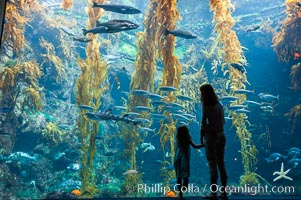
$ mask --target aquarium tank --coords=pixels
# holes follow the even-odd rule
[[[173,164],[176,151],[176,134],[178,126],[187,126],[193,142],[199,145],[202,116],[202,104],[200,98],[200,85],[207,83],[212,84],[224,109],[226,145],[224,158],[228,175],[227,192],[229,199],[239,196],[264,196],[268,197],[301,195],[301,0],[189,0],[21,0],[3,0],[2,7],[4,11],[0,58],[0,199],[145,198],[173,197],[178,196],[176,175]],[[205,148],[197,149],[191,148],[189,187],[183,196],[200,197],[210,192],[210,178]]]

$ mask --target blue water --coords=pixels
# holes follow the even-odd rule
[[[15,85],[6,90],[1,81],[0,94],[1,105],[0,114],[1,118],[0,161],[0,199],[16,198],[25,199],[35,199],[44,198],[52,192],[63,199],[65,195],[71,195],[73,190],[80,189],[83,151],[78,125],[80,109],[76,101],[76,79],[80,77],[81,71],[77,64],[77,58],[85,59],[87,43],[74,41],[73,37],[83,37],[82,30],[85,26],[88,17],[83,8],[87,5],[83,2],[74,2],[71,11],[65,11],[57,5],[60,1],[39,1],[37,7],[43,11],[38,13],[31,8],[32,16],[26,5],[24,11],[19,11],[21,16],[26,15],[28,19],[24,26],[24,36],[26,45],[18,52],[12,50],[12,40],[4,41],[0,54],[1,72],[14,67],[11,63],[24,63],[34,59],[43,73],[35,82],[41,89],[39,91],[44,107],[38,112],[31,110],[32,100],[26,105],[25,88],[33,86],[30,81],[22,76],[15,76]],[[237,22],[233,28],[244,48],[244,54],[248,63],[246,67],[248,83],[245,88],[255,92],[247,95],[247,100],[263,103],[258,94],[262,93],[273,95],[279,98],[262,105],[273,107],[267,113],[261,107],[250,107],[245,124],[252,135],[248,144],[255,145],[257,150],[256,162],[250,171],[257,174],[258,183],[264,186],[282,188],[292,186],[294,191],[277,192],[263,191],[262,195],[301,195],[301,168],[300,115],[288,117],[291,109],[299,103],[300,95],[291,88],[290,70],[292,65],[297,64],[299,60],[291,60],[287,63],[280,62],[272,46],[273,34],[267,30],[281,31],[281,21],[286,18],[284,2],[278,0],[273,2],[252,0],[244,2],[233,0],[236,10],[231,14]],[[96,153],[94,161],[93,183],[98,190],[94,196],[107,198],[120,197],[132,197],[165,196],[163,191],[150,191],[143,193],[123,188],[127,177],[139,176],[142,183],[151,187],[157,184],[164,184],[176,177],[165,178],[172,170],[167,171],[161,170],[173,164],[170,155],[170,140],[164,146],[160,142],[159,130],[161,125],[158,120],[153,120],[147,127],[156,131],[148,133],[146,137],[140,132],[141,141],[137,142],[136,157],[137,174],[123,175],[131,168],[125,142],[123,137],[124,131],[131,137],[143,124],[133,125],[123,120],[100,120],[99,129],[95,145]],[[223,76],[219,62],[217,75],[212,72],[211,65],[216,56],[206,60],[203,50],[209,50],[216,36],[213,32],[212,14],[207,1],[192,0],[188,2],[184,0],[178,0],[177,6],[182,18],[177,24],[177,29],[188,30],[197,35],[197,39],[192,40],[176,37],[175,53],[183,67],[192,57],[185,51],[193,45],[197,59],[194,66],[184,67],[178,94],[189,96],[196,94],[193,102],[176,101],[189,109],[187,113],[194,115],[195,119],[188,122],[189,130],[193,141],[198,144],[200,139],[201,107],[198,90],[203,81],[193,76],[205,62],[203,73],[217,90],[229,91],[224,88],[229,75]],[[101,57],[108,62],[108,75],[100,89],[108,83],[108,90],[101,95],[99,111],[122,117],[125,111],[114,110],[114,106],[128,106],[131,90],[130,83],[135,70],[135,60],[138,52],[136,43],[137,33],[144,30],[143,21],[148,9],[148,0],[118,0],[113,4],[132,5],[143,13],[134,15],[105,12],[103,21],[115,19],[128,20],[139,25],[138,29],[116,33],[103,33],[98,36]],[[240,179],[244,173],[241,150],[241,144],[231,120],[226,120],[225,131],[227,141],[225,155],[226,166],[228,173],[228,185],[234,188],[239,186]],[[190,184],[202,188],[209,185],[209,172],[204,148],[199,152],[192,148]],[[52,61],[46,56],[48,52],[41,45],[42,38],[54,46],[50,54],[56,55],[61,61],[67,75],[60,80],[56,80],[57,71]],[[157,59],[153,94],[162,83],[163,63]],[[286,175],[293,180],[284,178],[274,181],[273,172],[279,171],[283,162],[285,171],[291,169]],[[58,128],[61,134],[45,132],[50,124]],[[145,150],[141,147],[141,143],[151,143],[156,149]],[[191,196],[197,196],[210,191],[207,187],[205,191],[188,193]],[[281,155],[268,163],[267,158],[276,152]],[[225,116],[229,116],[229,104],[224,102]],[[253,25],[261,25],[258,31],[247,31]],[[4,38],[8,33],[8,25],[4,25]],[[64,55],[63,45],[71,52]],[[157,111],[152,111],[143,117],[151,119],[150,114]],[[75,163],[79,168],[66,168]],[[13,2],[8,2],[6,7],[15,6]],[[246,191],[238,194],[253,195]],[[17,151],[22,156],[13,157]],[[161,164],[165,161],[169,161],[166,165]],[[4,81],[4,73],[0,76]],[[165,122],[166,127],[171,125]]]

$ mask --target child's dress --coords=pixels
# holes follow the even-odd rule
[[[176,147],[174,161],[174,165],[177,179],[178,178],[189,177],[190,175],[190,153],[191,155],[190,149],[190,145],[188,146],[188,150],[186,154],[180,149],[178,144],[176,144]]]

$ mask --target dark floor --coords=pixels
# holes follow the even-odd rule
[[[240,195],[242,196],[237,195],[233,195],[228,197],[229,200],[301,200],[301,194],[300,196],[294,195],[290,196],[290,195],[283,196],[277,195],[272,196],[264,195],[257,195],[251,196],[253,195],[247,196]],[[173,200],[178,198],[162,197],[154,197],[152,198],[111,198],[107,200]],[[182,200],[202,200],[205,198],[199,197],[184,197],[184,199]],[[104,197],[103,199],[99,199],[100,200],[106,199]],[[93,200],[97,200],[97,199],[93,199]]]

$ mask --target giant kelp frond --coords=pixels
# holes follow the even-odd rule
[[[245,65],[246,64],[246,60],[243,54],[242,46],[241,46],[237,36],[235,32],[232,28],[234,26],[235,22],[235,21],[231,15],[231,14],[234,10],[234,6],[235,5],[231,4],[230,0],[222,0],[224,1],[216,0],[210,0],[210,9],[214,12],[213,19],[213,23],[215,23],[214,31],[216,31],[218,35],[217,40],[221,46],[221,47],[224,52],[224,59],[225,63],[229,64],[234,63]]]
[[[108,68],[106,62],[102,60],[99,50],[101,44],[97,41],[98,35],[88,34],[86,35],[93,40],[86,46],[86,58],[85,60],[78,57],[77,62],[81,70],[81,73],[79,77],[76,81],[76,101],[78,105],[89,105],[98,110],[101,103],[100,99],[104,91],[105,91],[109,88],[108,83],[106,80],[108,72]],[[79,119],[77,123],[80,134],[79,137],[82,145],[81,148],[82,153],[81,162],[82,163],[81,176],[82,185],[81,190],[85,197],[92,197],[98,191],[96,188],[94,174],[94,159],[96,151],[95,146],[95,137],[98,132],[98,122],[89,120],[85,115],[85,111],[79,111]],[[98,19],[104,14],[104,10],[97,8],[91,8],[90,6],[85,9],[88,16],[86,24],[86,28],[89,29],[95,26]],[[107,0],[99,0],[95,3],[105,3]],[[87,5],[91,5],[93,1],[87,0]]]
[[[162,85],[167,86],[172,86],[178,88],[180,83],[181,77],[182,68],[180,63],[177,57],[173,54],[175,45],[176,37],[172,35],[165,36],[165,30],[175,30],[177,22],[180,18],[179,12],[177,8],[177,0],[172,0],[168,1],[158,1],[158,4],[156,14],[156,18],[159,25],[156,37],[156,41],[158,48],[157,54],[159,59],[163,60],[164,66]],[[169,93],[168,101],[173,101],[174,97],[172,93]]]
[[[4,68],[4,69],[0,74],[0,87],[3,93],[7,93],[6,92],[9,87],[13,87],[15,83],[14,79],[15,77],[15,73],[13,69],[9,68]]]
[[[39,65],[35,60],[30,60],[32,61],[28,61],[22,64],[22,72],[24,76],[26,82],[34,88],[38,88],[38,79],[42,76],[42,72]]]
[[[281,30],[273,37],[273,45],[274,49],[277,54],[279,60],[283,62],[289,62],[293,57],[294,59],[294,53],[300,53],[301,38],[301,34],[297,34],[301,31],[301,7],[297,4],[301,2],[298,0],[286,0],[286,10],[287,16],[284,20],[282,24]]]
[[[153,92],[154,88],[154,84],[155,62],[155,55],[156,47],[155,40],[157,29],[157,22],[155,16],[154,18],[154,13],[157,8],[157,3],[155,0],[151,0],[148,6],[149,10],[144,20],[144,28],[145,26],[144,32],[140,32],[137,34],[138,36],[136,43],[138,50],[135,63],[135,71],[132,76],[130,86],[131,90],[137,89],[141,89]],[[142,97],[134,96],[130,96],[129,105],[129,110],[136,105],[147,105],[148,103],[147,99]]]
[[[11,3],[7,3],[5,17],[8,19],[9,23],[4,24],[4,30],[3,39],[5,44],[8,45],[12,46],[12,50],[17,53],[24,48],[25,42],[24,32],[25,30],[25,24],[28,20],[26,17],[21,15],[20,12],[19,7],[17,7],[17,5]]]
[[[68,10],[72,8],[73,2],[73,0],[63,0],[61,4],[61,6],[64,10]]]
[[[24,98],[23,107],[26,106],[31,110],[36,112],[41,110],[43,106],[42,99],[38,91],[35,89],[31,87],[26,87],[23,92],[24,94]]]
[[[41,54],[44,59],[44,62],[52,63],[55,68],[56,72],[56,77],[55,79],[57,83],[58,83],[66,79],[67,77],[66,71],[61,59],[57,56],[55,54],[55,50],[54,45],[47,41],[42,37],[40,39],[40,46],[46,49],[47,54]]]
[[[156,0],[157,7],[154,15],[155,23],[156,21],[157,31],[155,37],[155,44],[157,47],[156,55],[157,55],[164,65],[164,67],[161,86],[171,86],[177,88],[179,87],[181,78],[182,68],[178,58],[174,53],[176,37],[172,35],[165,35],[166,30],[176,30],[176,24],[180,18],[179,12],[177,8],[177,0],[172,0],[166,1]],[[168,125],[161,123],[160,134],[160,142],[163,148],[168,142],[172,156],[174,153],[174,145],[175,121],[171,117],[169,112],[163,112],[169,119],[169,123]],[[165,100],[171,102],[175,100],[175,93],[170,91]],[[169,180],[176,175],[172,172],[165,174],[165,181]]]
[[[287,16],[284,20],[282,24],[281,30],[273,37],[273,46],[279,60],[283,62],[288,62],[292,59],[294,59],[294,54],[296,53],[300,53],[301,37],[300,33],[301,29],[301,7],[296,2],[291,0],[287,0],[286,3],[286,8]],[[296,1],[299,2],[300,4],[300,1]]]
[[[42,135],[45,140],[49,143],[53,145],[56,145],[62,142],[63,141],[62,138],[64,134],[64,132],[60,130],[60,129],[56,124],[52,122],[48,122],[45,127],[43,131],[42,130]]]
[[[301,94],[301,63],[296,64],[291,67],[291,72],[290,74],[292,87],[294,90],[300,94]]]
[[[3,80],[3,83],[5,83],[7,88],[8,86],[13,87],[14,87],[16,78],[18,82],[24,82],[28,85],[34,88],[38,88],[38,79],[41,77],[42,73],[37,62],[35,60],[31,60],[31,61],[24,62],[18,61],[14,65],[9,67],[5,67],[3,72],[0,75],[0,80]]]
[[[229,67],[224,73],[225,75],[229,73],[229,81],[226,82],[223,93],[227,94],[226,89],[230,88],[230,95],[236,96],[238,99],[230,104],[232,106],[243,103],[246,99],[246,94],[234,94],[234,91],[238,89],[246,89],[245,83],[248,83],[246,73],[242,73],[231,66],[232,62],[240,65],[245,66],[247,62],[243,54],[242,47],[234,30],[232,29],[235,23],[235,21],[231,15],[234,10],[234,6],[230,0],[210,0],[210,9],[214,12],[213,19],[213,23],[215,23],[214,31],[217,32],[217,37],[218,45],[221,46],[222,53],[216,54],[218,56],[223,56],[224,62],[223,66],[228,65]],[[241,184],[247,182],[251,184],[255,184],[259,182],[258,181],[255,175],[257,160],[256,156],[257,152],[256,147],[252,143],[251,139],[252,135],[248,130],[246,126],[246,115],[244,114],[237,113],[234,111],[230,111],[230,115],[233,118],[232,123],[236,128],[236,133],[240,141],[241,145],[241,151],[242,159],[244,170],[244,174],[241,179]],[[223,67],[222,70],[226,70]]]

